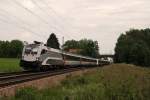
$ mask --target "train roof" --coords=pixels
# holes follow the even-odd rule
[[[89,56],[84,56],[80,55],[67,52],[60,50],[48,47],[47,46],[48,50],[59,53],[71,56],[78,57],[86,59],[94,60],[98,60],[96,58],[88,57]]]
[[[51,51],[63,54],[76,57],[84,58],[84,59],[97,60],[97,58],[87,57],[89,56],[84,56],[76,54],[71,53],[64,51],[52,48],[48,47],[44,45],[42,46],[46,48],[50,51]],[[30,45],[39,45],[44,43],[40,42],[34,41],[34,44],[27,44]]]

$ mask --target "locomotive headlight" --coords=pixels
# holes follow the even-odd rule
[[[37,62],[39,59],[39,57],[36,57]]]

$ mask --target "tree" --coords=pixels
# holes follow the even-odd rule
[[[136,65],[147,66],[149,66],[150,64],[149,62],[150,58],[150,50],[146,44],[142,41],[138,40],[140,41],[138,41],[132,45],[132,47],[129,52],[129,63],[132,63]]]
[[[53,32],[48,39],[47,42],[47,46],[52,48],[59,49],[60,49],[60,45],[56,36]]]
[[[131,29],[131,30],[126,32],[125,34],[121,34],[116,44],[115,51],[115,56],[114,58],[115,62],[119,63],[123,63],[121,62],[132,64],[144,66],[150,66],[150,41],[149,43],[150,37],[150,29],[145,29],[139,30],[135,29]]]
[[[78,41],[74,40],[70,40],[66,41],[64,45],[63,46],[64,50],[68,51],[70,49],[80,49],[80,52],[76,52],[79,54],[86,56],[94,57],[98,57],[99,55],[99,49],[98,42],[96,41],[85,39],[83,39]]]
[[[10,45],[9,41],[2,41],[0,47],[1,54],[0,52],[1,56],[2,57],[9,57],[11,49],[10,51]]]
[[[19,57],[21,55],[23,47],[23,45],[22,41],[18,40],[12,40],[10,43],[10,50],[11,48],[10,54],[11,52],[11,57]]]
[[[74,40],[68,40],[68,42],[67,40],[63,46],[62,46],[64,50],[68,51],[70,48],[76,49],[79,48],[79,44],[78,41]]]
[[[18,40],[12,40],[11,42],[7,41],[0,41],[0,57],[5,57],[3,58],[10,57],[8,58],[12,57],[10,58],[14,57],[12,58],[20,57],[22,52],[23,46],[23,45],[22,41]]]

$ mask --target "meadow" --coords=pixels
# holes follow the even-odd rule
[[[19,59],[15,58],[0,58],[0,73],[7,72],[12,72],[21,71],[21,68],[19,66]]]
[[[148,68],[144,68],[132,65],[124,64],[112,64],[114,65],[110,65],[99,68],[95,71],[86,73],[80,76],[67,76],[65,80],[61,82],[60,86],[46,88],[46,89],[39,90],[33,87],[24,88],[17,91],[16,90],[16,94],[14,97],[6,98],[1,98],[4,100],[150,100],[150,69]]]

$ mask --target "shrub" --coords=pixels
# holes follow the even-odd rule
[[[37,100],[38,96],[38,94],[39,94],[37,89],[32,87],[28,87],[30,88],[25,88],[21,89],[16,92],[15,98],[21,100]]]

